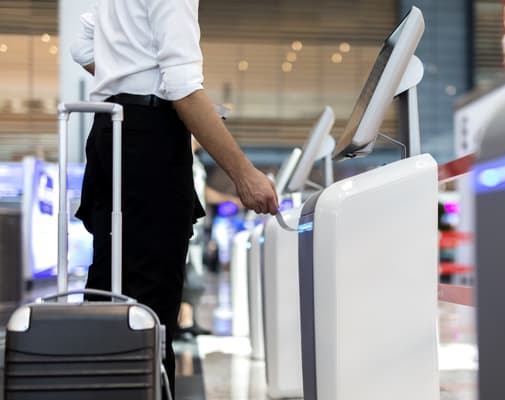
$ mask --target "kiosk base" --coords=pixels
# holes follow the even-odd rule
[[[438,314],[437,291],[438,276],[437,203],[438,184],[436,163],[430,155],[421,155],[396,162],[333,184],[322,192],[316,200],[305,202],[299,227],[300,283],[302,335],[305,400],[404,400],[406,395],[411,400],[438,400],[440,395],[437,353],[437,324]]]

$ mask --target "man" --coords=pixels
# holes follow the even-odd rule
[[[81,16],[82,32],[71,49],[74,60],[95,76],[90,100],[115,102],[124,105],[123,140],[123,287],[126,294],[153,308],[167,328],[167,340],[171,343],[175,332],[183,282],[183,273],[189,239],[192,233],[192,223],[204,212],[195,194],[192,174],[191,133],[232,179],[242,204],[258,213],[277,213],[278,201],[272,184],[265,175],[255,168],[245,156],[224,125],[203,88],[202,57],[199,45],[198,0],[99,0],[92,12]],[[87,288],[110,289],[110,237],[112,130],[109,117],[97,113],[86,147],[87,161],[80,209],[77,214],[94,237],[93,264],[89,268]],[[168,345],[169,351],[165,362],[173,394],[175,366],[172,348]]]

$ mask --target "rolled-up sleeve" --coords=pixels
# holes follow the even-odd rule
[[[94,34],[95,22],[96,4],[90,12],[81,15],[80,19],[81,25],[81,30],[76,40],[71,45],[70,50],[73,60],[77,63],[84,66],[94,63],[94,40],[93,42]]]
[[[178,100],[185,97],[194,92],[203,88],[203,78],[202,55],[200,47],[200,30],[198,22],[198,0],[176,0],[172,1],[162,0],[147,0],[148,14],[150,24],[153,32],[157,61],[162,73],[162,79],[161,90],[169,100]]]

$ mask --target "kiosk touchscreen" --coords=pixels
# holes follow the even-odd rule
[[[300,301],[304,400],[403,400],[407,392],[410,400],[438,400],[440,395],[437,359],[437,195],[438,191],[437,164],[431,156],[426,154],[407,158],[335,183],[307,200],[304,204],[298,224]],[[387,39],[359,98],[343,136],[333,153],[336,158],[362,156],[371,151],[379,127],[405,73],[424,30],[424,20],[420,10],[414,7]]]
[[[302,149],[295,147],[292,151],[287,159],[283,163],[276,176],[275,183],[275,188],[278,195],[282,195],[285,191],[290,180],[302,155]]]
[[[357,101],[342,135],[338,141],[333,156],[337,159],[348,157],[363,157],[372,152],[374,143],[387,110],[390,105],[405,74],[424,31],[424,21],[421,11],[414,6],[396,29],[386,38]]]
[[[290,192],[302,190],[307,181],[314,164],[317,160],[331,154],[334,149],[335,142],[330,133],[335,121],[334,113],[331,107],[326,106],[323,112],[314,126],[303,147],[300,159],[296,165],[296,169],[292,169],[292,176],[289,181],[288,188]]]

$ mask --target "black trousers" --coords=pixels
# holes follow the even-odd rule
[[[164,363],[169,376],[172,393],[174,393],[175,359],[171,344],[175,334],[182,292],[186,254],[194,220],[202,215],[203,210],[195,194],[192,171],[191,137],[169,102],[165,102],[163,106],[153,107],[124,104],[122,160],[123,258],[123,293],[152,308],[157,314],[167,330],[167,357]],[[112,185],[112,125],[109,115],[96,114],[86,147],[87,161],[83,185],[81,205],[76,215],[93,235],[93,263],[90,267],[86,287],[96,289],[111,290],[111,235]]]

